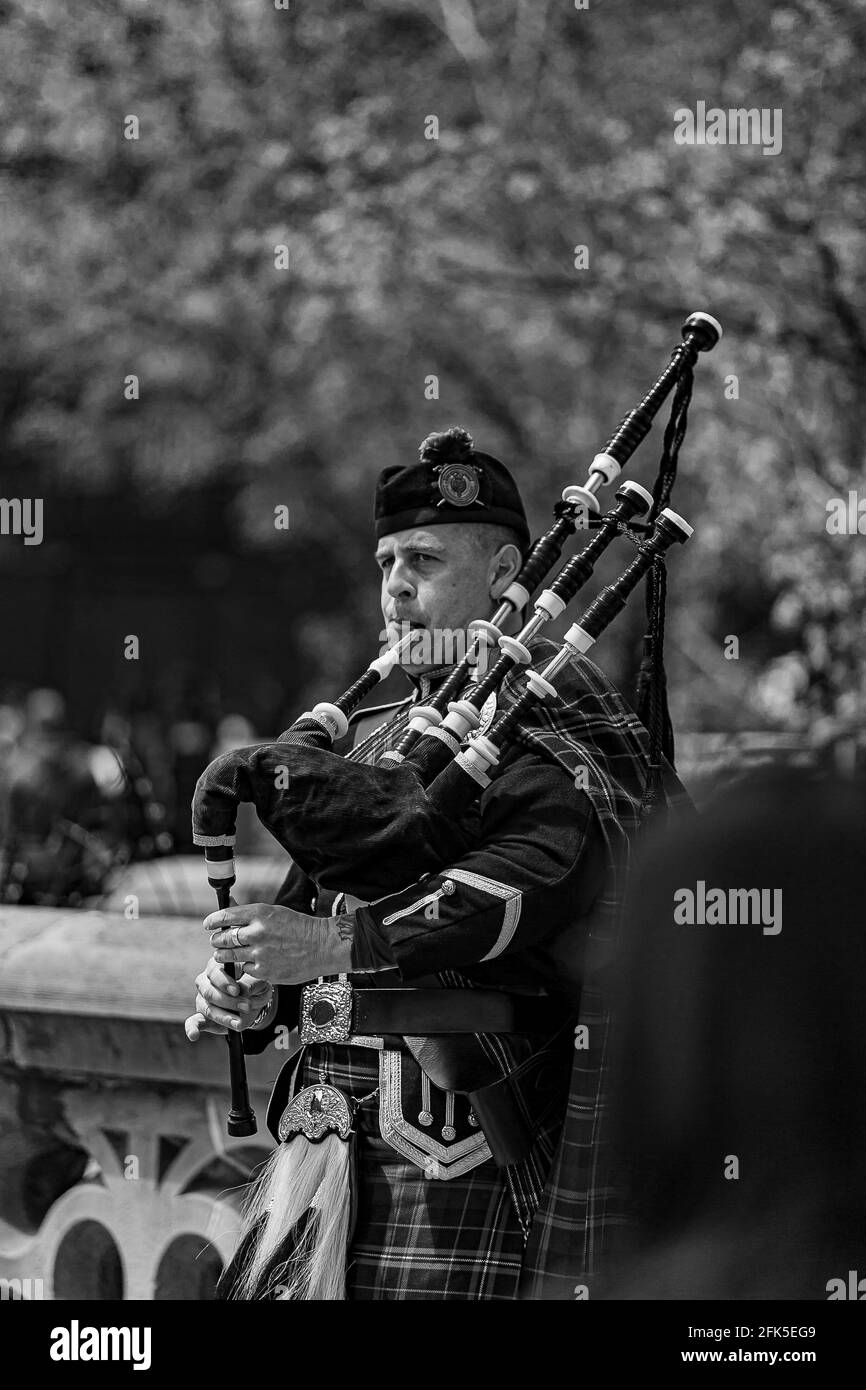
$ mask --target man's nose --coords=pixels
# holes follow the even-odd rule
[[[386,591],[391,598],[414,596],[415,590],[408,567],[401,560],[395,560],[388,574],[386,585]]]

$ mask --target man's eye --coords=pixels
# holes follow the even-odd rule
[[[413,565],[438,560],[438,556],[428,552],[411,552],[408,557]],[[394,562],[394,556],[382,557],[378,562],[380,568],[383,572],[390,568]]]

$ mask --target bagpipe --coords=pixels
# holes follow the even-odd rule
[[[336,701],[316,704],[271,744],[232,751],[213,761],[199,778],[193,801],[193,841],[205,850],[208,877],[221,907],[227,906],[235,875],[233,851],[237,805],[252,802],[262,823],[319,888],[333,888],[369,902],[441,868],[470,848],[473,804],[496,775],[528,718],[557,699],[556,680],[564,668],[591,649],[645,577],[648,625],[636,709],[649,734],[649,766],[645,796],[647,810],[658,797],[664,757],[673,755],[663,665],[665,553],[693,533],[688,523],[668,506],[686,426],[695,362],[719,342],[723,329],[714,317],[698,311],[687,318],[667,366],[591,462],[585,483],[564,488],[548,531],[534,543],[492,617],[470,623],[466,653],[427,704],[410,706],[408,726],[395,747],[372,765],[333,752],[333,744],[347,734],[352,713],[401,660],[413,638],[411,630],[375,660]],[[593,574],[599,559],[620,534],[635,544],[636,554],[616,580],[606,586],[572,625],[543,669],[523,671],[534,661],[529,645],[547,623],[559,618]],[[615,480],[648,432],[665,399],[675,395],[653,493],[631,480],[621,483],[611,509],[602,514],[598,494]],[[256,1121],[249,1103],[242,1039],[228,1034],[232,1099],[227,1131],[232,1135],[255,1134]],[[549,586],[532,598],[558,563],[567,540],[579,527],[594,533],[584,547],[561,567]],[[483,710],[510,676],[510,700],[483,729]],[[531,607],[532,612],[515,638],[502,631],[509,620]],[[373,852],[386,839],[389,853]],[[402,883],[392,882],[397,863]]]

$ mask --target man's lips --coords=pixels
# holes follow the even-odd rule
[[[399,642],[408,642],[409,644],[404,650],[404,658],[411,655],[417,645],[413,639],[416,632],[426,633],[427,629],[425,624],[415,619],[395,618],[387,621],[386,633],[389,645],[394,646]]]

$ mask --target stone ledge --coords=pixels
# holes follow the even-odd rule
[[[227,1050],[224,1038],[206,1034],[194,1045],[187,1040],[181,1023],[168,1024],[116,1017],[110,1019],[44,1012],[14,1013],[4,1009],[0,1065],[25,1072],[37,1071],[71,1080],[105,1081],[111,1078],[207,1087],[224,1090],[228,1107],[229,1087]],[[270,1047],[262,1054],[245,1058],[250,1088],[259,1092],[259,1107],[283,1063],[290,1058],[290,1051]]]
[[[22,907],[0,909],[0,1059],[4,1066],[77,1078],[124,1078],[228,1089],[228,1062],[224,1038],[206,1034],[194,1045],[187,1040],[182,1024],[193,1007],[193,981],[209,957],[209,935],[190,919],[164,918],[130,921],[118,914]],[[251,1088],[265,1092],[291,1053],[270,1046],[263,1055],[246,1059]]]
[[[131,921],[116,913],[28,907],[0,908],[0,1010],[27,1011],[109,1018],[120,1016],[145,1021],[179,1023],[191,1012],[193,981],[209,957],[209,936],[193,918],[155,917]]]
[[[0,1278],[39,1286],[39,1297],[92,1299],[211,1298],[219,1270],[231,1255],[237,1231],[237,1206],[250,1173],[273,1146],[264,1121],[271,1082],[292,1053],[273,1047],[247,1061],[251,1098],[259,1120],[256,1137],[229,1139],[224,1128],[230,1103],[227,1050],[223,1037],[203,1036],[195,1046],[187,1041],[182,1023],[191,1010],[193,980],[209,956],[209,940],[198,919],[159,917],[130,921],[119,913],[14,907],[0,910]]]

